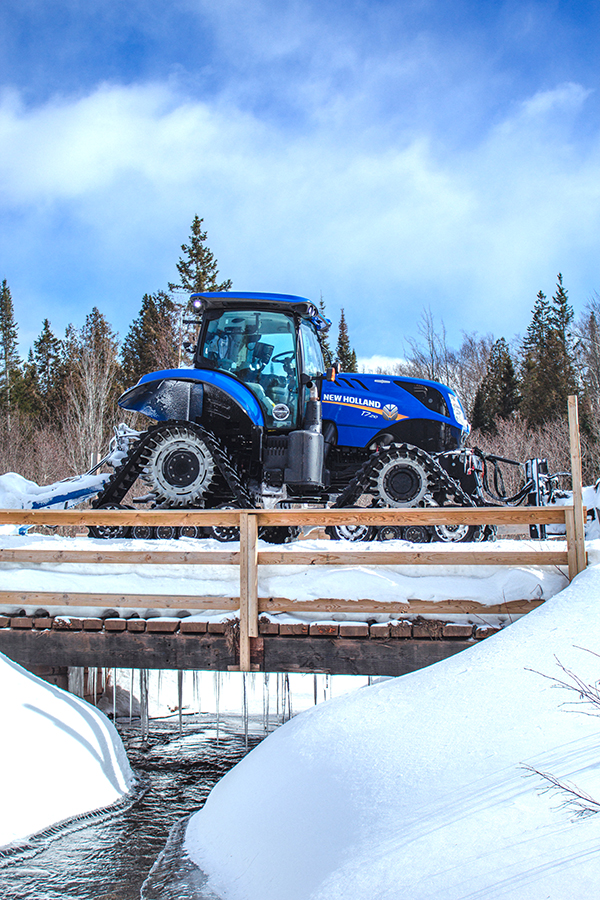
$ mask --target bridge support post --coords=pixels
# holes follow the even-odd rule
[[[240,671],[251,671],[250,646],[250,639],[259,637],[258,614],[258,518],[250,512],[242,511],[240,517]]]
[[[572,520],[570,511],[566,511],[566,525],[569,560],[569,579],[585,569],[587,565],[585,543],[585,523],[583,506],[582,483],[581,449],[578,414],[578,396],[569,396],[568,404],[569,432],[572,480],[573,500]]]

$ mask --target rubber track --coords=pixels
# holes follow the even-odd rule
[[[101,494],[93,501],[93,508],[99,508],[108,504],[120,504],[128,491],[142,473],[149,461],[152,450],[160,443],[163,434],[167,434],[175,427],[184,427],[198,433],[208,446],[217,467],[223,476],[236,501],[243,508],[256,508],[256,502],[245,487],[216,438],[204,428],[184,420],[170,420],[150,427],[130,448],[121,465],[112,475]]]
[[[333,508],[341,508],[351,506],[364,493],[374,493],[377,474],[390,459],[411,459],[419,462],[425,470],[428,476],[430,492],[445,491],[457,505],[468,506],[473,506],[477,505],[474,501],[462,488],[458,482],[449,475],[441,466],[436,459],[424,451],[410,444],[398,444],[394,443],[377,453],[365,462],[357,474],[333,504]]]

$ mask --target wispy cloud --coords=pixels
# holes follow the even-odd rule
[[[38,333],[42,317],[49,315],[59,330],[97,303],[122,334],[137,312],[142,293],[163,287],[175,277],[175,263],[194,214],[203,216],[223,277],[232,277],[236,288],[292,292],[318,298],[322,291],[332,317],[344,305],[358,353],[400,356],[402,335],[414,333],[422,306],[429,306],[456,340],[463,328],[509,335],[525,326],[538,288],[550,290],[560,269],[573,297],[583,302],[598,284],[596,236],[600,214],[600,131],[593,118],[599,102],[585,84],[572,81],[514,92],[485,58],[485,47],[453,36],[444,48],[441,31],[424,26],[423,8],[439,9],[441,4],[357,4],[352,22],[342,16],[340,4],[324,3],[320,12],[304,3],[279,4],[180,0],[177,9],[211,34],[212,44],[191,85],[189,73],[128,85],[108,82],[31,104],[22,90],[6,89],[0,100],[0,275],[11,283],[25,343]],[[360,16],[369,20],[361,36]],[[236,77],[220,77],[230,66]],[[523,35],[532,34],[523,17]]]

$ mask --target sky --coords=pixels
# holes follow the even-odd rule
[[[402,356],[407,338],[416,336],[424,308],[445,324],[450,342],[458,345],[463,331],[513,338],[526,330],[538,290],[551,296],[560,271],[577,314],[600,287],[598,236],[600,220],[600,6],[591,0],[539,0],[107,0],[4,0],[0,6],[0,276],[11,288],[24,354],[48,317],[58,337],[97,305],[123,339],[144,295],[177,280],[176,264],[195,215],[202,217],[222,278],[231,278],[234,289],[291,293],[323,301],[335,322],[343,306],[358,356]]]

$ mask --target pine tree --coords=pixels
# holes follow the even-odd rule
[[[320,331],[318,335],[323,355],[325,368],[330,368],[333,364],[333,352],[330,345],[328,336],[329,330],[325,331]],[[327,318],[325,310],[325,304],[321,293],[319,304],[319,308],[321,315],[325,318]]]
[[[21,368],[17,348],[17,339],[18,331],[14,316],[14,309],[10,289],[5,278],[0,289],[0,351],[1,355],[0,388],[0,408],[8,413],[10,427],[10,413],[16,402],[15,389],[21,376]]]
[[[156,370],[177,367],[179,348],[179,307],[165,292],[160,291],[155,294],[145,294],[142,300],[142,306],[139,314],[132,324],[122,346],[121,361],[124,386],[131,386],[137,382],[142,375]]]
[[[46,317],[43,322],[42,330],[38,339],[34,342],[33,355],[36,389],[40,399],[40,408],[36,411],[42,420],[47,421],[55,417],[61,408],[64,398],[61,388],[63,379],[62,342],[56,338],[51,329],[49,321]]]
[[[537,426],[566,414],[568,394],[578,394],[578,388],[574,360],[573,344],[570,328],[573,317],[573,310],[568,300],[568,295],[559,272],[556,292],[550,305],[542,291],[538,293],[531,320],[523,346],[522,359],[522,411],[530,425]]]
[[[351,348],[350,343],[347,324],[346,322],[344,308],[342,308],[340,318],[338,337],[336,352],[340,367],[340,371],[349,373],[357,371],[357,360],[355,351]]]
[[[508,419],[519,407],[520,399],[518,382],[508,346],[504,338],[500,338],[492,346],[488,360],[486,373],[476,393],[473,411],[473,428],[485,432],[495,432],[497,419]]]
[[[169,283],[169,291],[182,291],[188,293],[229,291],[233,283],[229,279],[218,284],[217,280],[218,273],[217,262],[212,252],[206,244],[207,232],[202,230],[203,219],[196,215],[191,225],[190,243],[181,245],[184,256],[180,258],[176,265],[179,275],[179,284]]]

